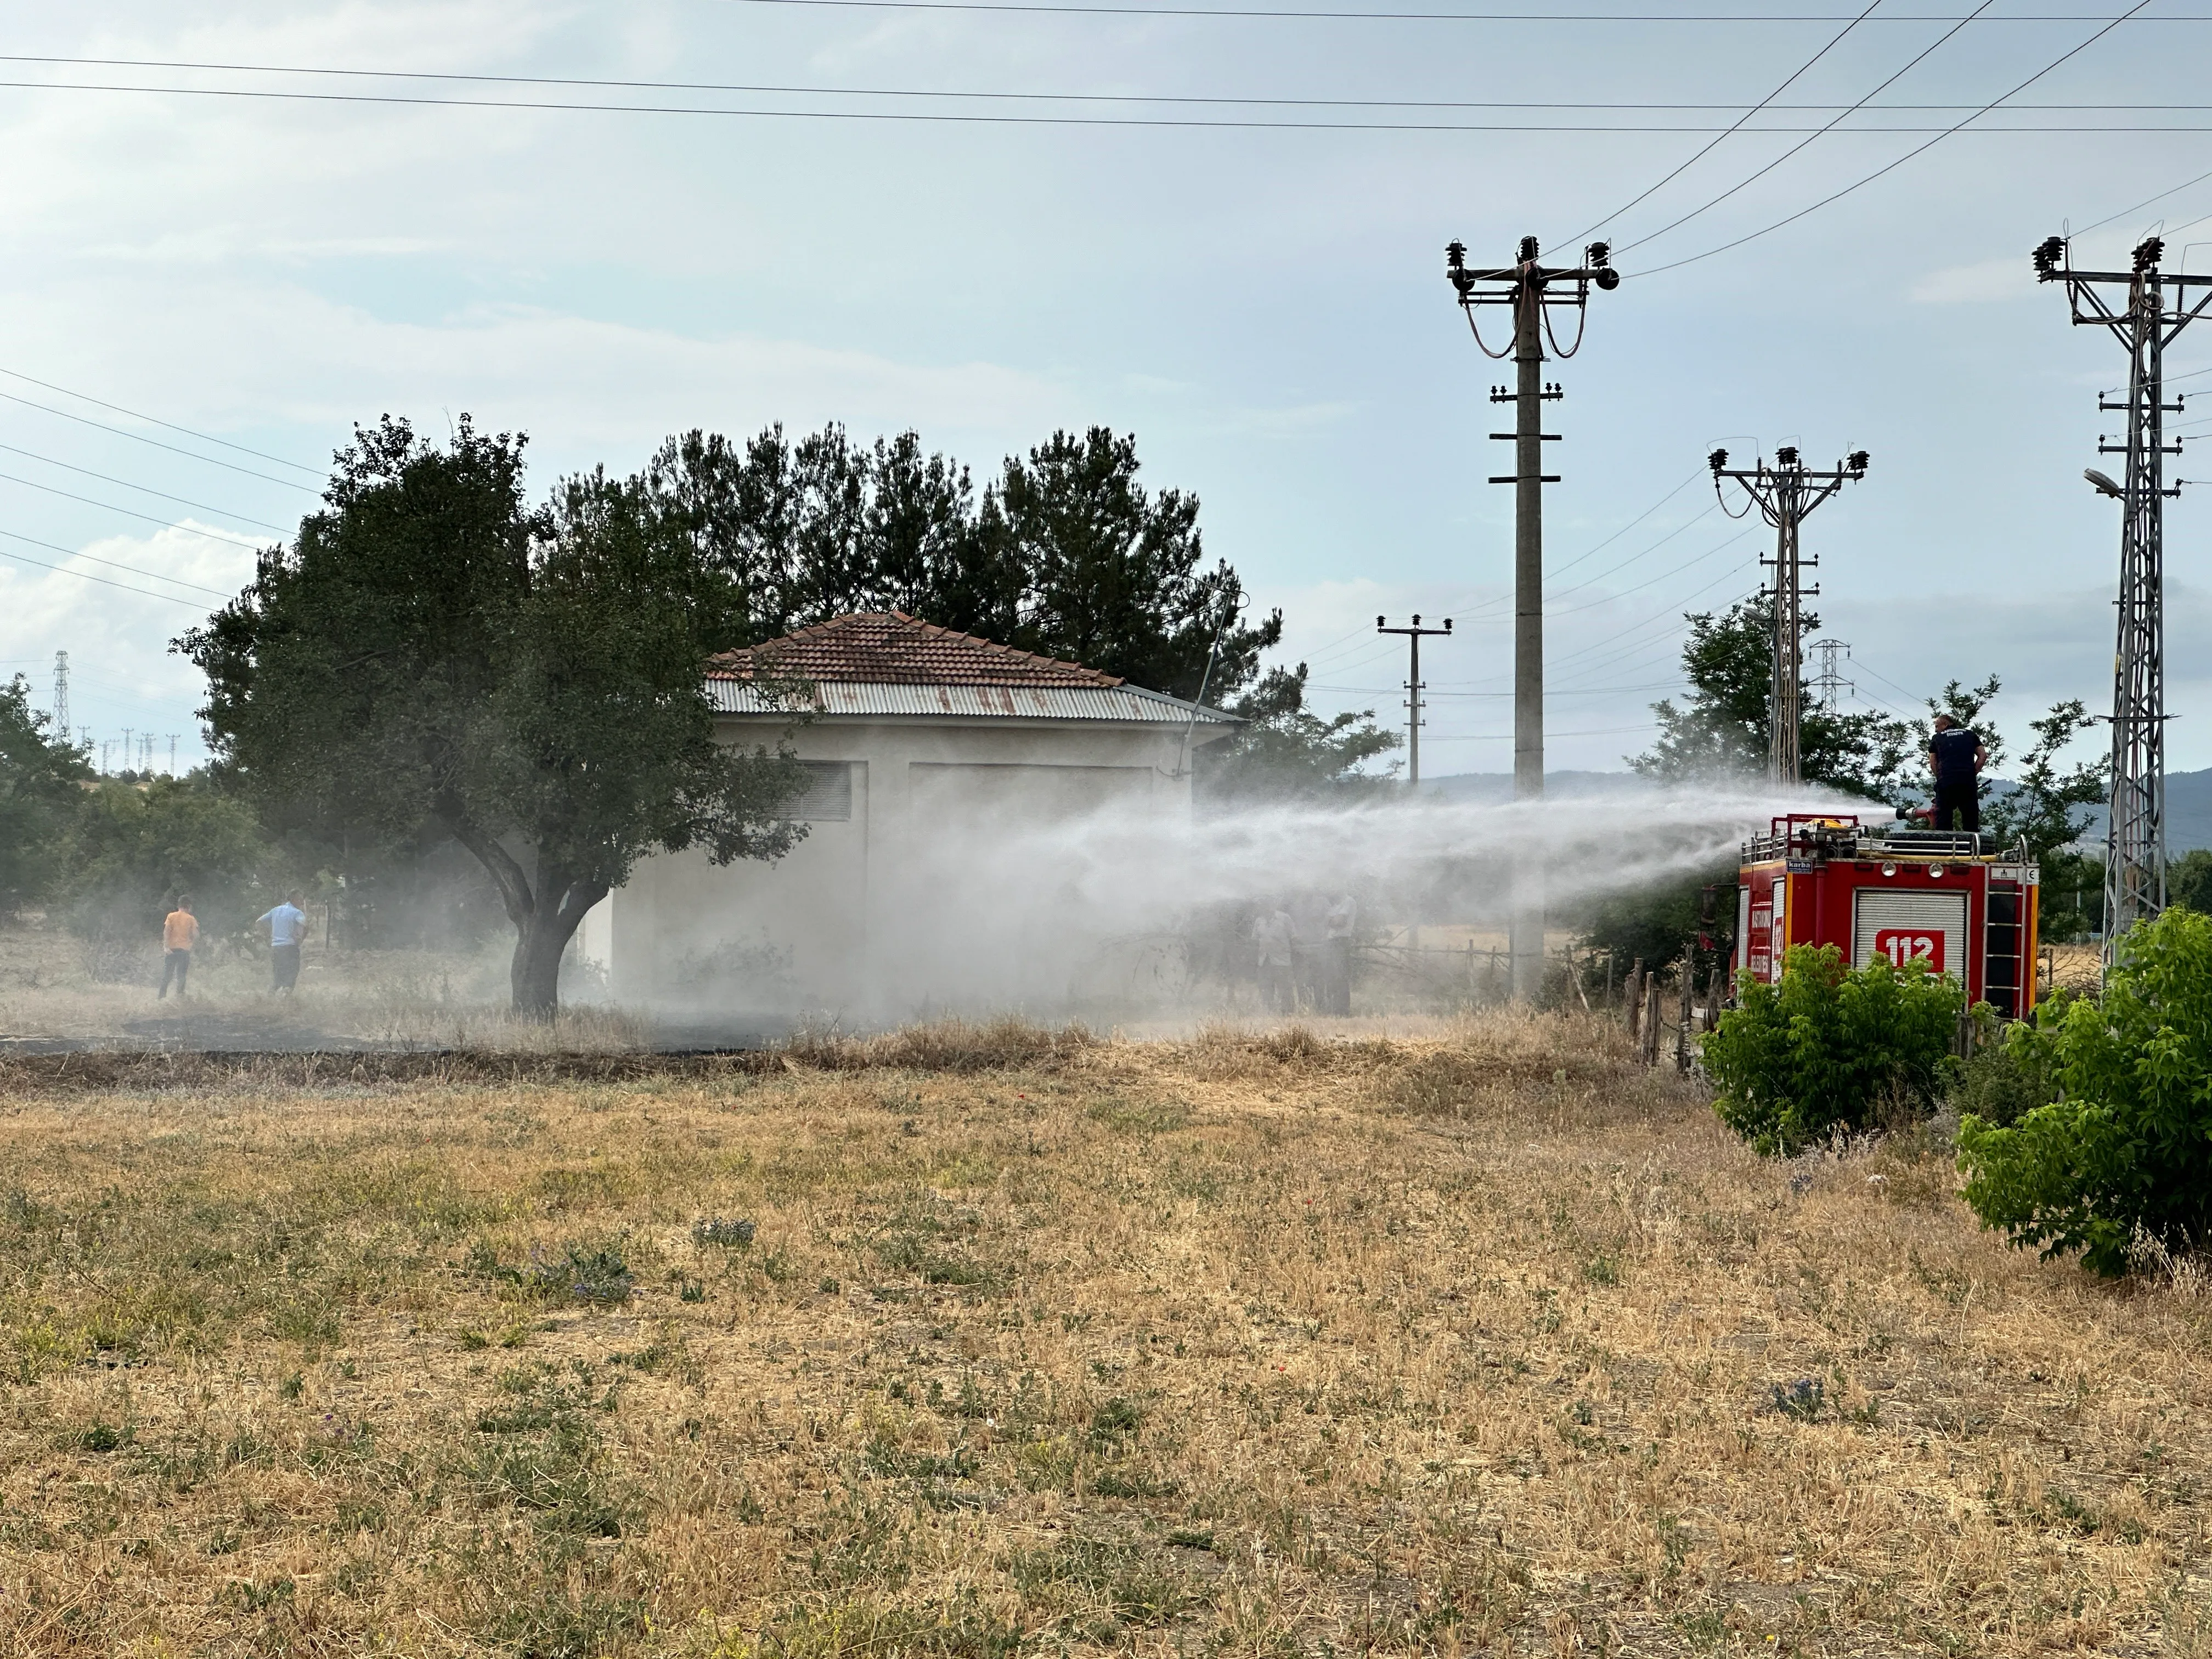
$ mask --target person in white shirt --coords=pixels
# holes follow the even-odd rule
[[[272,994],[295,991],[301,965],[301,948],[305,936],[307,917],[299,904],[302,895],[295,891],[288,894],[283,902],[258,918],[256,926],[268,926],[271,947]]]

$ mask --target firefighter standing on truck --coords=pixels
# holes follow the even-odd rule
[[[1973,729],[1960,726],[1948,714],[1937,714],[1926,758],[1934,778],[1933,829],[1946,831],[1957,828],[1971,832],[1978,832],[1978,773],[1988,759],[1987,749]]]

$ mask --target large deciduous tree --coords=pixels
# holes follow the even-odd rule
[[[28,683],[19,674],[0,687],[0,917],[11,915],[42,895],[50,882],[55,842],[72,817],[82,781],[92,776],[82,751],[67,741],[67,733],[47,734],[51,717],[30,705]]]
[[[1990,757],[1981,781],[1984,824],[2008,843],[2025,842],[2033,858],[2060,861],[2083,827],[2082,807],[2105,797],[2106,763],[2061,766],[2059,753],[2091,724],[2079,702],[2060,702],[2029,725],[2033,738],[2009,782],[2000,776],[2007,752],[2002,735],[1982,716],[2002,687],[1994,675],[1977,686],[1951,680],[1916,720],[1869,710],[1845,711],[1820,707],[1807,685],[1802,689],[1801,770],[1804,781],[1905,810],[1924,804],[1932,792],[1925,757],[1936,714],[1946,714],[1983,736]],[[1765,768],[1771,695],[1771,601],[1740,601],[1723,613],[1691,613],[1680,659],[1689,693],[1651,706],[1661,731],[1651,748],[1628,763],[1644,775],[1671,783],[1759,778]],[[1672,959],[1680,942],[1704,930],[1705,887],[1713,886],[1720,915],[1732,915],[1733,860],[1656,889],[1612,896],[1593,905],[1584,921],[1584,942],[1614,952],[1617,961]],[[1802,620],[1806,638],[1819,629],[1817,617]]]
[[[1196,498],[1177,489],[1150,493],[1139,483],[1134,438],[1097,427],[1079,436],[1064,432],[1005,464],[979,496],[968,469],[941,454],[927,454],[912,431],[863,448],[835,425],[793,442],[775,426],[743,444],[697,430],[668,439],[645,473],[653,501],[712,567],[726,573],[744,596],[744,632],[753,642],[848,612],[894,609],[1041,654],[1071,659],[1174,695],[1226,700],[1255,679],[1261,653],[1280,640],[1280,614],[1246,625],[1241,580],[1226,562],[1204,563]]]
[[[1629,762],[1638,772],[1669,781],[1758,775],[1765,766],[1771,689],[1772,611],[1770,600],[1739,601],[1724,613],[1692,613],[1680,661],[1691,690],[1680,702],[1669,699],[1652,706],[1661,728],[1652,749]],[[1910,735],[1904,723],[1873,712],[1843,713],[1822,708],[1809,695],[1803,699],[1800,731],[1801,774],[1807,782],[1882,799],[1909,763]],[[1817,617],[1807,617],[1802,625],[1808,638],[1819,628]]]
[[[388,416],[339,454],[323,509],[303,520],[294,545],[264,553],[252,586],[178,645],[210,678],[206,718],[224,774],[259,799],[390,838],[438,830],[469,849],[495,882],[516,933],[510,980],[515,1011],[545,1017],[557,1007],[560,958],[583,916],[648,852],[702,847],[714,861],[781,856],[805,831],[775,810],[804,783],[791,755],[719,744],[701,678],[705,658],[746,637],[746,596],[649,483],[592,474],[566,481],[543,508],[526,502],[522,438],[478,434],[465,416],[444,448]]]

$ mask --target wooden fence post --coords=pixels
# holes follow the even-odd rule
[[[1660,975],[1656,970],[1646,975],[1644,988],[1641,1040],[1640,1046],[1644,1063],[1648,1066],[1656,1066],[1662,1021]]]
[[[1632,1040],[1639,1035],[1642,1002],[1644,995],[1644,970],[1642,957],[1634,958],[1631,972],[1623,987],[1627,1029]]]

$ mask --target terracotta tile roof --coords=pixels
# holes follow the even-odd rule
[[[749,680],[760,672],[779,672],[823,684],[910,685],[1112,688],[1123,684],[1119,678],[1076,664],[1047,658],[931,624],[904,613],[894,611],[842,617],[745,649],[725,653],[709,660],[708,679]]]

